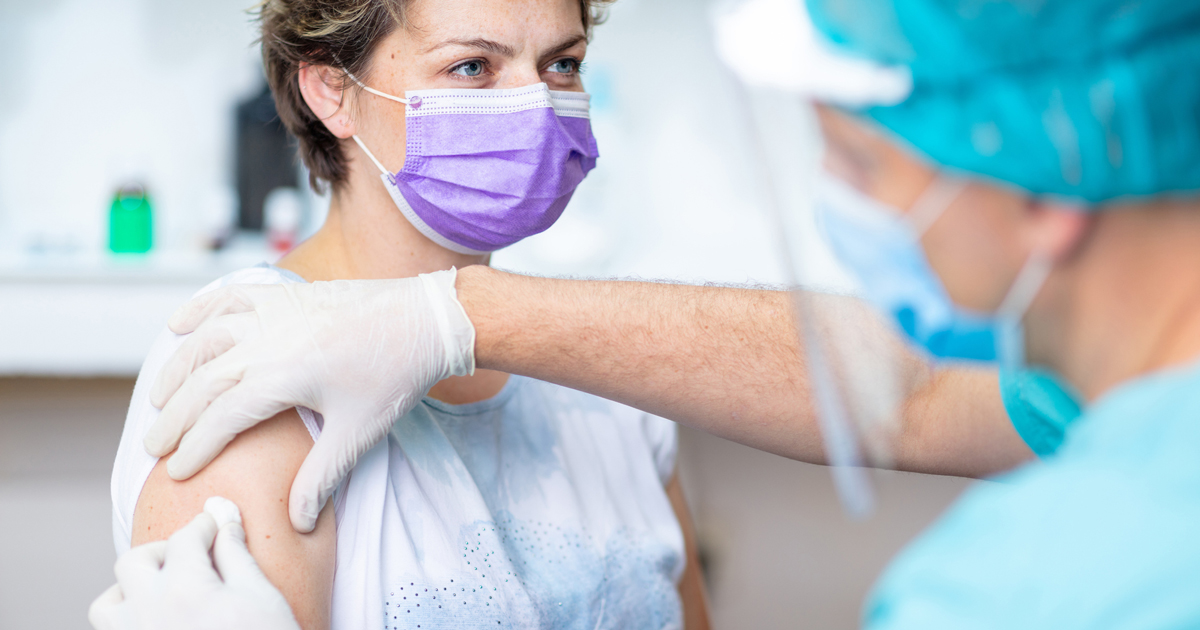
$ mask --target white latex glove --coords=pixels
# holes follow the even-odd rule
[[[263,574],[248,551],[237,507],[230,501],[215,496],[207,501],[204,512],[167,540],[135,547],[118,559],[115,567],[118,583],[106,591],[91,606],[88,619],[96,630],[230,630],[248,628],[259,630],[300,630],[287,601]]]
[[[176,334],[193,333],[165,365],[151,393],[151,402],[163,411],[144,441],[149,454],[162,457],[179,447],[167,464],[168,475],[177,480],[187,479],[208,464],[236,435],[279,413],[300,405],[324,414],[323,431],[295,477],[289,500],[289,515],[296,531],[310,532],[325,501],[362,454],[383,438],[397,418],[411,410],[434,384],[450,376],[473,374],[475,330],[456,297],[454,269],[407,279],[230,286],[196,298],[177,311],[168,325]]]

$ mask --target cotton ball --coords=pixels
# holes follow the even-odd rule
[[[216,522],[219,528],[230,523],[242,524],[239,508],[231,501],[222,497],[214,496],[206,500],[204,507],[204,511],[208,513]]]

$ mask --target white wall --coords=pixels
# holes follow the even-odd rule
[[[159,243],[168,248],[194,248],[192,236],[205,204],[232,184],[233,104],[259,88],[261,74],[252,42],[255,36],[245,11],[251,0],[37,0],[1,0],[0,53],[6,62],[5,78],[0,83],[0,247],[19,250],[39,248],[73,252],[102,250],[106,243],[108,206],[120,181],[134,177],[145,182],[157,207]]]

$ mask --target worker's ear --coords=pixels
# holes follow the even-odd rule
[[[343,89],[344,73],[329,66],[305,64],[299,68],[298,80],[301,93],[308,107],[333,135],[341,139],[348,139],[356,133],[353,118],[350,114],[352,91]]]
[[[1063,202],[1039,200],[1031,200],[1027,209],[1025,235],[1027,248],[1032,252],[1039,252],[1057,262],[1062,262],[1072,257],[1080,250],[1092,223],[1093,215],[1081,206]]]

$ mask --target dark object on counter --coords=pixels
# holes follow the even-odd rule
[[[298,187],[296,146],[278,117],[270,90],[266,86],[258,96],[237,105],[237,154],[238,228],[246,230],[262,231],[264,224],[264,202],[269,192],[279,187]]]

